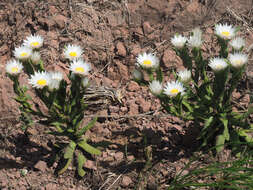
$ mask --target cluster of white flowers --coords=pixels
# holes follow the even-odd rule
[[[29,36],[25,39],[23,44],[19,47],[15,48],[13,53],[14,53],[15,58],[19,60],[24,61],[30,58],[33,58],[32,61],[35,60],[38,62],[38,58],[40,58],[39,52],[35,53],[37,51],[32,51],[39,49],[43,44],[43,37],[42,37],[39,35],[32,35],[30,36]]]
[[[157,96],[159,96],[162,92],[166,95],[172,97],[174,97],[178,95],[178,94],[183,95],[185,94],[185,88],[184,88],[182,83],[178,81],[174,81],[168,82],[167,83],[164,88],[162,84],[162,83],[156,80],[154,80],[149,84],[149,88],[152,93]]]
[[[31,77],[29,80],[29,84],[31,84],[34,88],[41,89],[47,86],[49,89],[50,90],[59,89],[60,82],[63,80],[63,74],[60,72],[46,72],[42,71],[44,72],[35,72]]]
[[[41,55],[37,50],[42,47],[43,43],[43,38],[38,35],[31,35],[25,39],[23,44],[19,47],[15,48],[14,55],[17,60],[14,59],[7,62],[6,67],[6,72],[11,75],[15,76],[21,73],[23,69],[22,61],[24,65],[26,60],[31,60],[34,65],[38,64],[41,59]],[[81,47],[76,45],[70,45],[70,44],[65,47],[63,54],[64,53],[65,58],[71,61],[69,68],[72,73],[82,77],[82,86],[87,87],[89,82],[88,78],[84,78],[88,74],[92,67],[82,59],[82,55],[83,51]],[[35,71],[33,75],[30,76],[29,82],[34,88],[41,89],[47,86],[50,90],[59,89],[60,83],[63,79],[63,74],[60,72],[45,72]]]

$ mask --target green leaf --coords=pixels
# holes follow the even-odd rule
[[[80,147],[87,152],[91,154],[98,155],[102,154],[101,153],[101,151],[99,149],[95,148],[92,146],[88,144],[87,143],[87,142],[83,140],[84,141],[79,142],[78,145]]]
[[[249,134],[247,134],[247,132],[251,132],[252,134],[252,130],[250,130],[240,129],[238,132],[238,134],[246,140],[246,142],[251,143],[253,143],[253,137]]]
[[[163,79],[163,73],[161,69],[161,67],[158,67],[157,71],[156,69],[157,80],[162,83]]]
[[[220,118],[220,119],[222,122],[224,126],[223,134],[225,139],[225,140],[229,141],[230,137],[228,127],[228,120],[223,118]]]
[[[203,130],[209,127],[213,121],[214,117],[212,116],[208,118],[205,122]]]
[[[59,133],[63,133],[65,130],[66,129],[62,123],[58,122],[53,122],[51,123],[50,124],[50,125],[55,126],[55,127]]]
[[[219,135],[216,137],[216,149],[217,153],[223,150],[225,141],[225,138],[223,134]]]
[[[97,117],[95,117],[95,119],[94,117],[92,121],[91,121],[84,127],[80,130],[78,131],[76,135],[79,137],[81,137],[84,133],[85,135],[86,130],[87,131],[92,127],[93,127],[97,120]]]
[[[73,159],[68,159],[65,165],[62,169],[58,171],[58,175],[60,175],[66,171],[70,164],[72,160]]]
[[[67,159],[72,159],[73,157],[74,152],[76,147],[76,143],[73,141],[71,141],[66,148],[64,155],[64,158]]]
[[[81,153],[78,153],[77,162],[78,160],[78,175],[82,177],[84,176],[86,172],[84,171],[83,166],[86,161],[86,160],[85,156]]]
[[[189,111],[189,112],[193,112],[193,109],[189,103],[183,100],[182,103]]]

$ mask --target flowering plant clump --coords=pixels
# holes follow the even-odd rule
[[[76,156],[78,172],[80,176],[85,176],[85,171],[83,170],[83,166],[86,161],[85,152],[96,155],[100,155],[101,154],[100,150],[88,144],[88,139],[84,135],[95,123],[97,119],[96,117],[86,125],[82,126],[82,122],[84,117],[84,112],[87,107],[83,98],[89,82],[87,76],[91,68],[90,64],[81,59],[83,51],[81,47],[73,45],[66,46],[64,53],[65,58],[70,59],[68,78],[70,82],[68,83],[64,78],[64,74],[60,72],[50,71],[45,70],[39,51],[43,44],[43,38],[40,36],[31,36],[26,39],[21,47],[15,48],[14,53],[15,59],[8,61],[6,67],[6,73],[13,82],[14,91],[17,95],[15,99],[20,105],[21,117],[20,117],[23,124],[23,128],[26,132],[28,128],[33,125],[33,117],[35,116],[40,118],[40,123],[46,126],[50,126],[49,130],[49,134],[60,137],[55,145],[59,150],[59,156],[64,162],[59,164],[62,168],[59,169],[58,174],[62,174],[69,166]],[[19,76],[22,72],[29,76],[28,82],[34,89],[35,93],[39,98],[47,109],[47,111],[42,111],[39,106],[27,93],[28,87],[19,85]]]
[[[236,37],[237,30],[234,26],[226,24],[219,24],[215,26],[215,33],[220,49],[219,56],[206,58],[203,57],[201,47],[203,43],[202,32],[199,28],[194,29],[189,38],[177,34],[170,40],[177,55],[182,59],[185,70],[181,70],[175,73],[175,80],[167,83],[163,86],[163,76],[158,59],[154,54],[143,53],[138,56],[136,64],[138,68],[134,70],[133,74],[134,80],[141,84],[148,85],[151,91],[160,101],[163,108],[169,113],[179,117],[186,121],[193,121],[195,126],[202,126],[199,138],[203,147],[211,145],[216,145],[216,152],[220,152],[226,143],[230,144],[233,151],[240,153],[241,149],[241,143],[245,143],[249,146],[253,146],[253,137],[249,134],[253,132],[253,125],[249,122],[248,117],[253,111],[253,106],[249,103],[248,110],[244,113],[234,112],[233,105],[231,101],[231,97],[243,75],[248,59],[248,55],[242,52],[245,45],[244,39],[240,37]],[[149,80],[145,80],[144,73],[145,71],[149,77]]]

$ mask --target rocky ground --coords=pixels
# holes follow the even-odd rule
[[[253,4],[251,0],[148,0],[53,0],[49,1],[41,0],[1,0],[0,8],[0,122],[0,189],[32,189],[48,190],[93,189],[166,189],[175,175],[189,159],[195,147],[197,130],[176,118],[159,111],[159,104],[146,87],[141,87],[131,80],[131,73],[135,67],[136,57],[140,52],[149,51],[155,52],[161,60],[162,69],[167,76],[170,70],[182,68],[182,64],[171,48],[170,38],[176,33],[187,34],[195,27],[200,27],[204,32],[205,44],[203,48],[205,55],[215,54],[216,50],[213,45],[213,28],[216,23],[230,23],[241,27],[241,36],[246,38],[247,47],[253,43]],[[13,99],[14,95],[11,81],[5,76],[5,63],[12,57],[14,48],[20,45],[25,37],[32,34],[38,34],[44,36],[45,42],[42,51],[42,56],[47,69],[67,72],[66,61],[62,56],[63,47],[68,43],[81,45],[84,49],[84,58],[92,64],[93,69],[91,77],[92,85],[97,88],[107,87],[121,93],[122,97],[115,97],[115,94],[96,97],[96,101],[92,102],[88,111],[90,115],[97,114],[101,116],[92,130],[87,134],[93,142],[109,141],[113,143],[103,150],[102,156],[90,158],[86,164],[87,174],[83,179],[76,178],[74,167],[58,177],[53,174],[57,163],[50,163],[49,153],[51,149],[47,142],[54,138],[43,135],[44,127],[39,125],[30,130],[31,136],[31,143],[24,142],[23,134],[20,128],[18,105]],[[143,170],[145,163],[143,150],[142,133],[147,135],[149,145],[153,147],[152,166],[148,171]],[[249,66],[245,77],[247,81],[246,90],[252,89],[252,79],[253,75],[252,56],[250,56]],[[242,96],[240,106],[245,106],[249,101],[249,96],[237,91],[234,95],[235,100]],[[27,82],[27,78],[20,76],[23,83]],[[21,175],[24,170],[29,172],[25,175]],[[91,120],[87,115],[87,121]]]

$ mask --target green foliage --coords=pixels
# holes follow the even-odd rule
[[[203,167],[199,167],[199,164],[197,164],[199,156],[197,157],[193,157],[185,166],[180,172],[178,172],[170,184],[168,190],[194,189],[206,188],[207,189],[216,189],[221,190],[230,189],[239,190],[243,189],[248,190],[253,189],[253,170],[252,166],[253,162],[252,153],[247,153],[247,152],[242,155],[236,159],[232,161],[220,162],[216,161],[209,164],[205,164]]]

